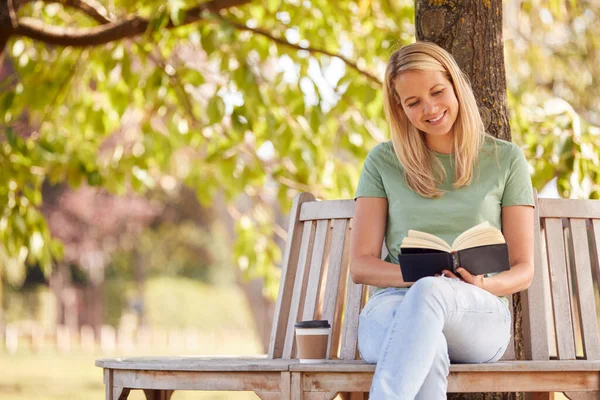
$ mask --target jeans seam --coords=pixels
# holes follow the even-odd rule
[[[383,356],[381,360],[379,360],[378,364],[380,363],[384,363],[387,357],[389,346],[391,345],[391,341],[388,341],[388,342],[384,351]],[[396,329],[395,330],[396,326],[395,320],[396,316],[394,316],[394,322],[392,323],[391,332],[390,334],[392,335],[395,333]],[[433,288],[437,293],[435,294],[439,294],[439,289],[437,286],[433,286]],[[407,294],[408,296],[408,291]]]

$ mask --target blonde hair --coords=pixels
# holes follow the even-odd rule
[[[411,189],[424,197],[435,198],[442,196],[446,191],[436,188],[446,180],[446,174],[442,164],[426,144],[424,133],[415,128],[406,115],[400,103],[400,98],[394,87],[394,81],[400,73],[410,70],[426,70],[441,71],[452,84],[458,101],[458,113],[454,126],[454,140],[453,149],[455,162],[454,166],[455,178],[453,186],[456,189],[471,183],[473,176],[473,170],[485,138],[485,130],[472,89],[466,75],[461,71],[453,57],[441,47],[429,42],[418,42],[403,47],[392,54],[386,68],[384,88],[384,111],[389,123],[394,150],[404,170],[405,183]]]

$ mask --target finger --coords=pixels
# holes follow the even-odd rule
[[[443,270],[443,274],[444,276],[453,278],[460,279],[460,278],[455,275],[455,274],[448,270]]]
[[[471,282],[474,278],[474,276],[465,269],[461,267],[456,270],[465,281]]]

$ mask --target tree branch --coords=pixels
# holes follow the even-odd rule
[[[267,38],[282,45],[300,50],[304,50],[314,54],[314,53],[327,55],[331,57],[335,57],[341,60],[350,67],[374,82],[381,86],[382,82],[376,77],[367,71],[360,69],[356,63],[341,55],[330,52],[329,51],[312,47],[304,47],[287,42],[289,41],[274,36],[270,33],[264,30],[257,28],[250,28],[238,22],[229,20],[220,16],[219,18],[230,24],[238,30],[249,31]]]
[[[79,10],[83,12],[101,24],[107,24],[113,22],[114,18],[103,5],[99,3],[94,0],[48,0],[47,3],[54,2],[58,2],[64,5],[64,6],[73,8]]]
[[[58,3],[66,7],[72,8],[81,11],[101,24],[109,23],[114,21],[114,16],[101,4],[95,0],[39,0],[47,4]],[[35,0],[14,0],[19,7],[31,2]]]
[[[126,38],[138,36],[145,32],[150,22],[149,20],[138,16],[130,16],[124,20],[107,23],[101,26],[90,28],[67,28],[44,24],[41,20],[25,17],[17,19],[18,25],[12,34],[28,37],[45,43],[63,46],[83,47],[100,45]],[[169,29],[193,23],[201,20],[205,17],[202,13],[209,12],[217,13],[221,10],[246,4],[252,0],[212,0],[191,8],[185,11],[186,18],[177,26],[170,19],[165,28]]]

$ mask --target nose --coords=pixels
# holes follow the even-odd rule
[[[433,116],[439,109],[437,103],[431,100],[428,100],[424,101],[424,106],[423,110],[425,115],[429,116]]]

